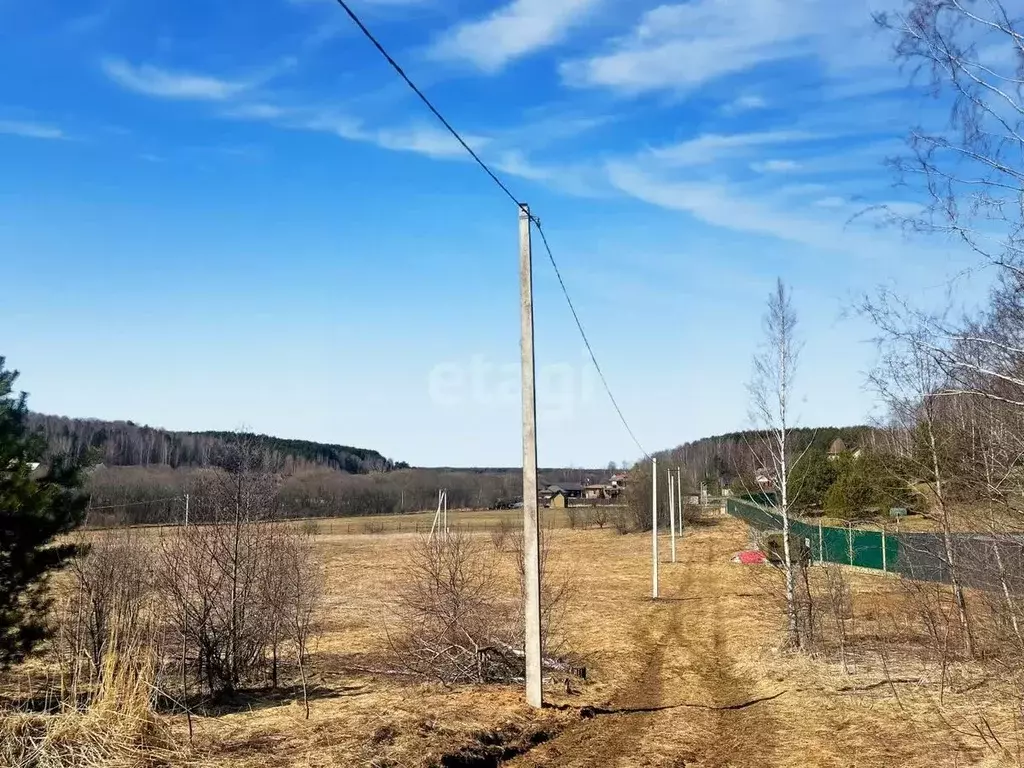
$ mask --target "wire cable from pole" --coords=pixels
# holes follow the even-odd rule
[[[572,301],[540,222],[487,164],[480,157],[407,74],[351,8],[347,0],[335,0],[349,17],[394,70],[430,111],[508,198],[514,202],[521,211],[525,211],[537,229],[564,295],[591,360],[594,365],[603,386],[618,416],[630,437],[646,458],[651,458],[640,443],[629,425],[608,384],[605,376],[597,360]]]
[[[539,221],[536,217],[531,216],[554,271],[563,294],[588,353],[608,397],[619,418],[630,437],[643,455],[649,460],[650,456],[639,441],[626,419],[608,384],[607,380],[598,361],[573,303],[554,257],[545,233]]]
[[[523,208],[523,204],[479,156],[448,121],[411,79],[354,12],[345,0],[336,0],[351,19],[397,73],[449,132],[496,184],[518,207]]]

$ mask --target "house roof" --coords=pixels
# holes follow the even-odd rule
[[[846,451],[847,447],[841,438],[837,437],[832,443],[828,451],[830,455],[837,455]]]
[[[548,490],[553,491],[577,492],[582,491],[584,487],[582,484],[576,483],[563,482],[561,483],[553,484],[548,487]]]

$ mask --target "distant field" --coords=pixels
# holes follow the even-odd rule
[[[360,516],[303,518],[285,521],[285,524],[299,526],[319,535],[340,535],[410,533],[429,533],[435,516],[435,511],[388,515],[364,515]],[[499,510],[450,510],[448,512],[448,525],[469,531],[485,532],[497,528],[503,524],[518,528],[522,526],[523,509]],[[546,529],[568,528],[568,518],[566,510],[540,508],[541,526]],[[133,529],[154,536],[177,526],[155,526],[138,526]],[[121,528],[92,529],[88,532],[93,535],[103,531],[116,532]],[[577,508],[583,515],[593,507],[582,506]],[[609,510],[618,509],[609,506]]]
[[[332,535],[374,533],[429,533],[436,513],[431,511],[414,514],[325,518],[311,518],[306,521],[298,521],[297,525],[317,526],[320,533]],[[503,524],[522,527],[523,509],[507,510],[448,510],[448,526],[475,531],[491,530]],[[568,523],[565,511],[558,509],[540,509],[541,525],[548,528],[565,528]]]

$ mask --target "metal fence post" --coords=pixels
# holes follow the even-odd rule
[[[818,529],[818,539],[819,561],[819,565],[824,565],[823,548],[823,527],[822,523],[819,518]]]
[[[887,572],[887,565],[886,542],[886,533],[885,528],[886,527],[882,526],[881,533],[882,557],[882,568],[883,572]]]
[[[852,566],[854,563],[853,542],[852,533],[852,524],[848,522],[847,526],[848,540],[848,548],[849,564]]]

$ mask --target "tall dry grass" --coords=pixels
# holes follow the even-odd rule
[[[155,712],[157,659],[152,647],[140,644],[128,646],[115,641],[108,644],[98,686],[84,705],[70,698],[64,699],[55,713],[40,713],[23,710],[3,712],[0,721],[0,763],[11,768],[148,768],[181,762],[182,751],[173,741],[167,727]]]

